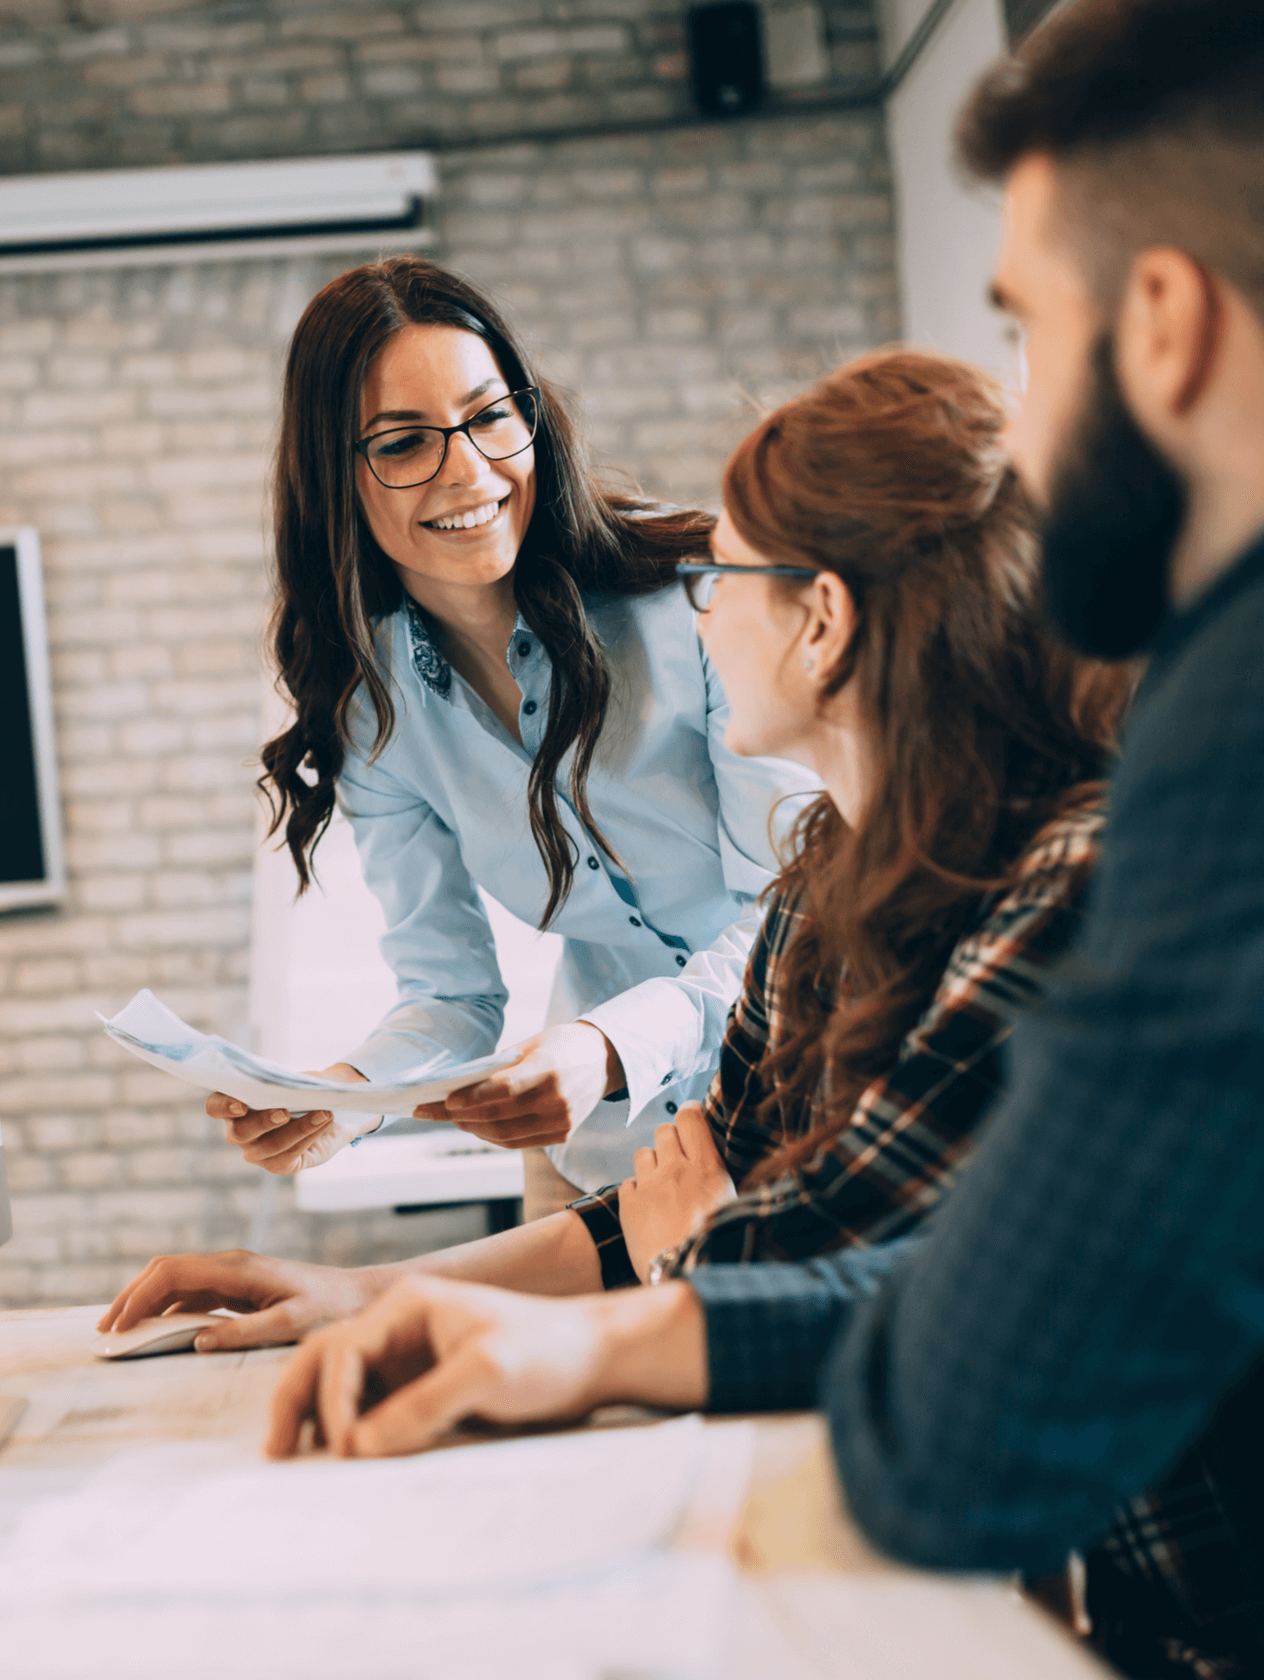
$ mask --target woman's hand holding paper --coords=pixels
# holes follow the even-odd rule
[[[289,1457],[298,1450],[305,1420],[315,1420],[319,1438],[342,1457],[396,1456],[419,1451],[464,1418],[474,1416],[501,1423],[578,1418],[598,1405],[620,1400],[685,1409],[705,1403],[707,1388],[705,1320],[698,1299],[685,1284],[560,1301],[420,1275],[397,1283],[363,1314],[310,1337],[292,1358],[274,1392],[265,1451],[272,1457]]]
[[[338,1119],[332,1112],[322,1109],[294,1115],[284,1109],[253,1110],[237,1099],[217,1091],[206,1100],[205,1111],[212,1118],[226,1122],[226,1140],[240,1148],[245,1160],[271,1173],[285,1175],[325,1163],[355,1137],[374,1129],[379,1122],[369,1117]],[[350,1084],[364,1082],[364,1076],[347,1064],[337,1064],[320,1071],[322,1077]]]
[[[200,1334],[195,1345],[199,1352],[284,1344],[295,1341],[318,1326],[355,1314],[377,1298],[392,1275],[367,1268],[352,1270],[271,1259],[242,1249],[210,1255],[163,1256],[156,1258],[121,1291],[97,1325],[98,1331],[124,1332],[143,1319],[171,1311],[206,1312],[222,1307],[241,1315]]]
[[[625,1078],[618,1054],[600,1029],[584,1021],[552,1028],[523,1042],[518,1061],[486,1079],[451,1094],[444,1103],[425,1105],[414,1110],[417,1119],[446,1121],[489,1142],[508,1148],[537,1147],[564,1142],[604,1096],[620,1088]]]
[[[642,1283],[646,1282],[652,1261],[666,1250],[686,1241],[712,1213],[736,1198],[736,1189],[718,1150],[700,1103],[683,1104],[674,1124],[664,1124],[656,1128],[654,1149],[639,1149],[634,1157],[635,1175],[619,1187],[619,1218],[631,1262]]]

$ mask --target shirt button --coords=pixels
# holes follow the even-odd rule
[[[687,959],[683,954],[677,954],[675,960],[678,966],[683,967],[686,965]]]
[[[599,869],[599,863],[595,856],[589,856],[587,860],[588,867],[593,870]]]
[[[519,642],[517,650],[520,657],[525,657],[530,654],[532,645],[528,640],[523,640]]]
[[[629,918],[630,925],[638,928],[642,926],[642,922],[637,917],[633,916]]]
[[[678,1110],[677,1104],[669,1100],[665,1105],[666,1111],[670,1114],[675,1115]]]
[[[524,714],[529,716],[534,714],[537,709],[537,702],[530,700],[524,703],[523,710]]]

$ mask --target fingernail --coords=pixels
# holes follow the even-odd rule
[[[232,1116],[237,1117],[244,1116],[248,1111],[246,1105],[238,1101],[233,1101],[229,1106],[229,1112]]]
[[[198,1353],[214,1351],[218,1345],[215,1335],[209,1332],[203,1332],[195,1338],[194,1347]]]

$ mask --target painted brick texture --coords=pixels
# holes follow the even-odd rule
[[[598,454],[661,495],[714,502],[723,463],[760,405],[781,400],[848,355],[898,334],[889,189],[881,116],[855,113],[610,139],[469,153],[444,160],[442,256],[510,302],[532,336],[548,371],[581,397]]]
[[[683,4],[651,0],[432,0],[422,4],[332,4],[327,0],[261,0],[257,3],[180,4],[167,0],[79,0],[69,9],[58,0],[6,0],[0,11],[0,172],[19,172],[389,149],[541,128],[650,120],[689,114]],[[833,74],[840,83],[868,73],[876,66],[876,34],[869,0],[831,0],[822,7]]]
[[[357,255],[132,267],[0,278],[0,526],[32,522],[43,539],[71,892],[64,911],[0,917],[0,1110],[17,1230],[0,1255],[0,1304],[105,1299],[154,1252],[244,1243],[260,1184],[199,1108],[103,1039],[95,1020],[147,984],[198,1025],[246,1040],[266,576],[264,488],[285,340],[312,291]],[[758,404],[790,394],[844,356],[897,334],[891,207],[881,112],[784,116],[580,141],[539,140],[444,151],[432,254],[492,289],[514,312],[548,372],[576,394],[600,459],[667,497],[714,502],[722,463]],[[175,5],[146,0],[83,0],[84,28],[59,27],[60,5],[0,6],[0,169],[18,171],[348,152],[573,121],[627,120],[684,110],[681,9],[638,0],[465,0],[417,6]],[[476,1231],[469,1215],[301,1217],[283,1185],[269,1243],[276,1252],[353,1263],[411,1252]],[[827,7],[838,74],[869,68],[875,37],[867,4]]]

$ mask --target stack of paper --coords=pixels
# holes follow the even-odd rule
[[[284,1108],[296,1112],[324,1109],[396,1116],[409,1116],[418,1105],[441,1102],[451,1093],[515,1062],[518,1053],[508,1051],[434,1071],[419,1067],[390,1082],[369,1081],[352,1085],[285,1068],[245,1051],[217,1035],[206,1035],[189,1026],[146,989],[141,991],[110,1020],[100,1016],[109,1037],[151,1065],[205,1091],[221,1091],[255,1108]]]
[[[598,1673],[645,1672],[709,1680],[727,1616],[732,1579],[722,1556],[668,1551],[697,1489],[722,1481],[741,1499],[750,1443],[687,1418],[645,1427],[584,1430],[509,1442],[462,1446],[400,1460],[341,1463],[322,1458],[267,1466],[227,1443],[156,1447],[120,1456],[75,1492],[31,1508],[0,1545],[0,1675],[19,1650],[21,1680],[173,1680],[255,1680],[325,1680],[360,1672],[381,1680],[470,1680],[484,1676],[569,1680]]]
[[[112,1599],[120,1594],[185,1595],[208,1589],[235,1600],[342,1593],[431,1598],[460,1590],[519,1585],[596,1569],[665,1538],[681,1511],[698,1464],[702,1422],[695,1417],[640,1429],[595,1430],[455,1448],[396,1460],[338,1461],[323,1457],[268,1464],[246,1458],[239,1447],[220,1444],[157,1446],[120,1455],[76,1493],[28,1512],[0,1559],[0,1601],[20,1580],[22,1593]]]

